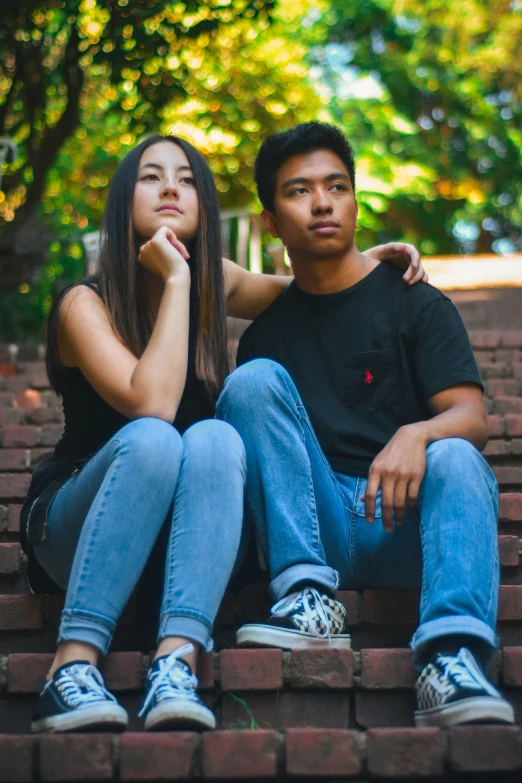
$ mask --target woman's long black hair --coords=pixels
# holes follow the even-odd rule
[[[203,156],[187,141],[178,137],[155,135],[141,142],[121,161],[112,181],[102,222],[100,242],[99,271],[88,281],[96,286],[108,310],[114,330],[136,356],[141,356],[150,338],[153,326],[149,318],[145,270],[138,260],[139,242],[132,220],[132,205],[141,157],[145,149],[158,142],[169,141],[178,145],[185,152],[193,173],[199,202],[199,219],[197,235],[191,247],[191,307],[192,323],[195,330],[195,368],[197,377],[204,381],[209,393],[215,398],[221,387],[228,370],[226,335],[226,309],[218,199],[211,171]],[[57,332],[59,307],[65,291],[53,302],[48,321],[47,369],[52,386],[59,391],[60,361],[58,349]]]

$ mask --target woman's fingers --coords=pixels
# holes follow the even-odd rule
[[[177,249],[185,260],[188,260],[190,256],[184,244],[177,238],[175,234],[171,229],[167,229],[167,233],[166,237],[175,249]]]

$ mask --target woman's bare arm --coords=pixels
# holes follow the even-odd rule
[[[227,313],[231,316],[252,320],[262,313],[288,286],[293,280],[293,276],[281,276],[251,273],[228,259],[223,259],[226,286],[227,302]],[[401,243],[389,243],[369,249],[366,253],[369,257],[379,261],[387,260],[399,267],[406,270],[404,277],[406,283],[413,285],[421,281],[427,282],[427,276],[424,270],[417,249],[412,245]]]
[[[108,404],[130,419],[145,417],[156,417],[170,422],[174,420],[185,385],[188,359],[190,273],[184,261],[184,267],[180,265],[165,275],[165,285],[152,335],[142,356],[138,359],[121,341],[112,328],[106,307],[96,293],[84,286],[74,288],[65,296],[60,308],[58,331],[60,356],[65,366],[78,366],[89,382]],[[151,257],[157,262],[159,252],[168,255],[173,248],[164,237],[159,237],[160,248],[149,243],[148,267],[152,266]],[[159,265],[163,270],[165,265],[162,261]]]

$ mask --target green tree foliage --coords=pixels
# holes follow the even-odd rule
[[[4,0],[0,25],[0,135],[10,136],[20,145],[20,159],[5,170],[0,200],[0,271],[3,286],[1,335],[15,337],[37,331],[57,289],[82,275],[85,265],[82,234],[98,229],[110,179],[120,159],[150,131],[175,132],[191,139],[207,157],[214,171],[223,206],[257,208],[251,172],[256,149],[267,134],[313,118],[333,121],[345,128],[357,151],[360,246],[395,238],[408,238],[428,254],[493,250],[500,253],[522,248],[521,108],[522,96],[522,0],[342,0],[215,0],[179,3],[162,0]]]
[[[47,188],[53,167],[66,142],[79,129],[94,133],[103,145],[103,132],[97,120],[100,111],[109,112],[113,130],[123,123],[128,134],[145,132],[157,126],[166,104],[176,98],[187,97],[184,82],[189,70],[183,51],[206,36],[207,42],[223,28],[243,18],[252,24],[259,20],[268,21],[271,0],[213,0],[201,3],[190,0],[180,3],[156,0],[3,0],[0,21],[0,136],[8,136],[18,144],[21,154],[18,160],[4,175],[0,205],[0,271],[3,289],[7,293],[13,310],[13,292],[33,277],[34,269],[42,262],[42,240],[45,234],[38,220],[39,204],[48,197]]]
[[[317,13],[317,23],[327,26],[325,43],[311,52],[318,87],[328,98],[333,117],[345,127],[358,150],[361,221],[367,238],[407,237],[428,253],[511,251],[522,248],[522,125],[522,3],[500,0],[356,0],[330,4]]]

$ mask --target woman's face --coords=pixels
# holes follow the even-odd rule
[[[133,224],[138,235],[145,239],[151,238],[161,226],[166,226],[171,229],[182,242],[189,243],[195,238],[198,229],[199,209],[199,202],[192,171],[186,153],[175,143],[165,140],[154,144],[145,149],[141,157],[132,205]]]

